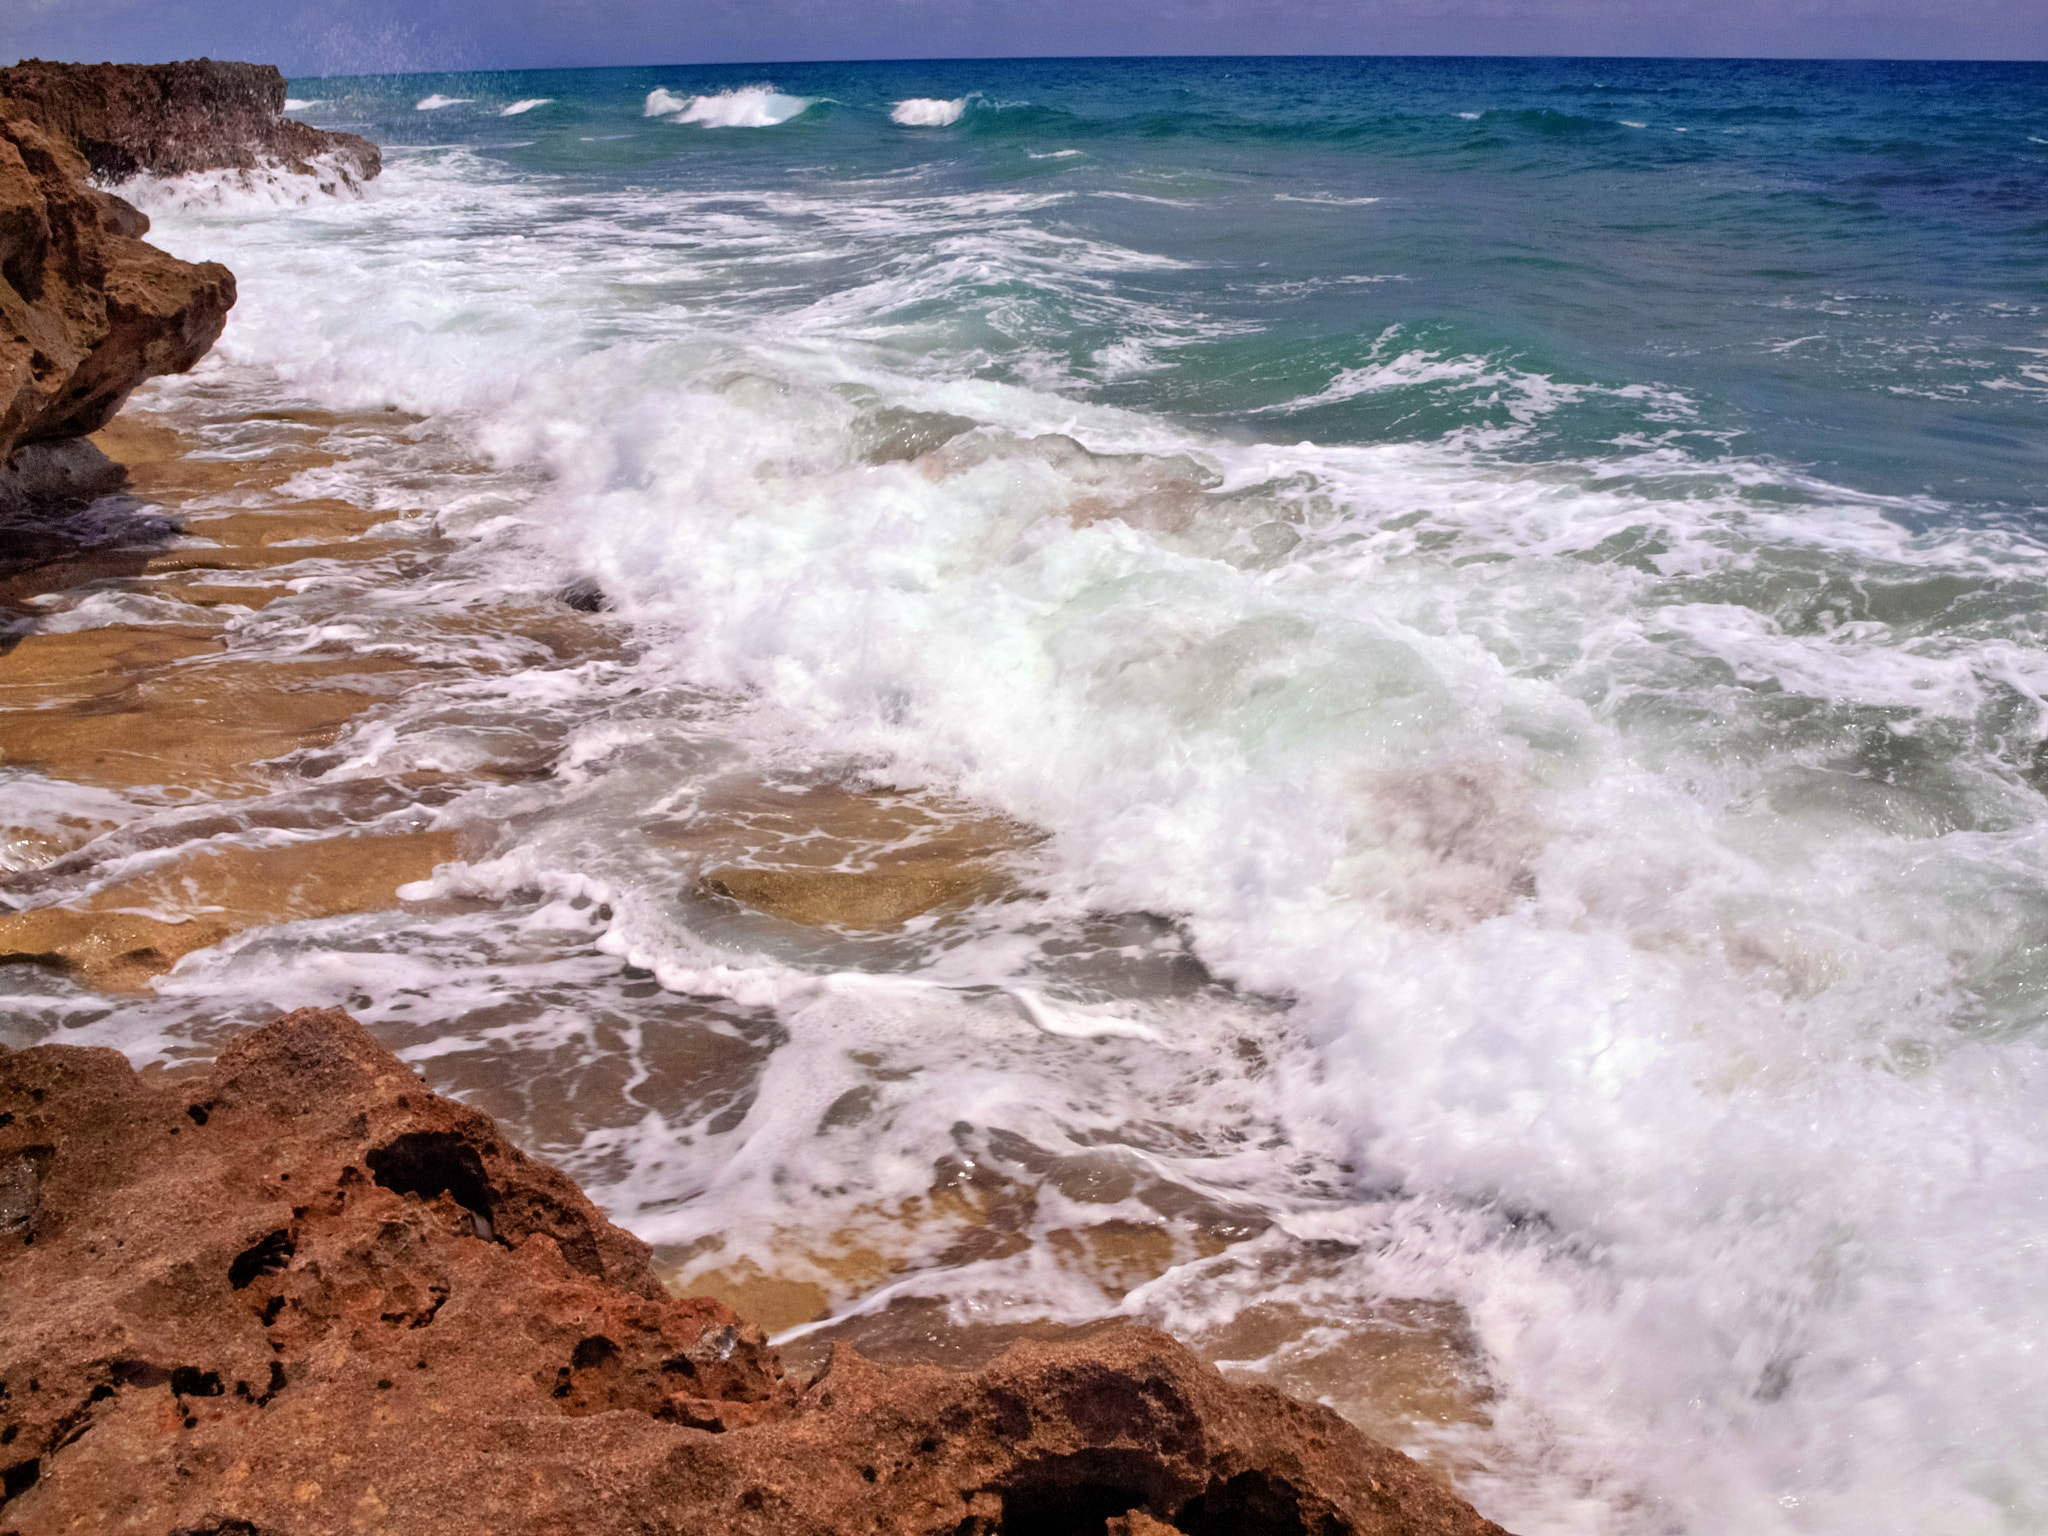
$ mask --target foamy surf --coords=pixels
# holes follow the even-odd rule
[[[514,102],[502,109],[499,115],[504,118],[522,115],[542,106],[550,104],[554,98],[530,98]]]

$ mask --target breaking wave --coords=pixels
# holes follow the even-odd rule
[[[713,94],[681,97],[662,89],[652,90],[646,98],[644,115],[682,124],[696,124],[707,128],[758,127],[778,126],[802,114],[814,101],[810,98],[787,96],[766,85],[733,89]]]
[[[897,102],[893,105],[890,115],[892,121],[902,126],[946,126],[957,122],[966,110],[967,98],[949,99],[912,98]]]

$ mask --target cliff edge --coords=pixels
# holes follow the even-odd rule
[[[217,341],[236,296],[234,276],[218,263],[187,264],[144,242],[150,221],[139,210],[95,185],[147,173],[166,177],[216,169],[262,169],[313,176],[327,190],[368,180],[382,169],[378,148],[355,135],[324,132],[282,117],[287,82],[274,67],[204,60],[150,66],[70,65],[31,60],[0,71],[0,514],[36,503],[74,501],[119,488],[121,471],[79,439],[103,426],[144,379],[189,370]]]
[[[83,436],[103,426],[144,378],[190,369],[218,339],[236,295],[233,275],[219,264],[189,265],[143,242],[149,220],[125,201],[87,185],[87,163],[68,141],[45,128],[11,99],[0,95],[0,459],[12,459],[22,447]]]
[[[0,71],[0,93],[52,133],[74,145],[100,182],[118,182],[140,174],[168,177],[218,169],[276,168],[354,185],[379,175],[382,155],[374,143],[353,134],[320,130],[283,116],[288,82],[273,66],[201,59],[155,65],[74,65],[30,59]]]
[[[346,1531],[815,1536],[1503,1536],[1414,1463],[1325,1410],[1226,1380],[1164,1334],[1129,1326],[1063,1344],[1021,1343],[978,1372],[880,1368],[842,1344],[814,1381],[789,1380],[761,1333],[712,1300],[668,1298],[640,1241],[608,1223],[566,1177],[520,1154],[485,1116],[435,1094],[339,1010],[302,1010],[235,1039],[205,1075],[137,1074],[117,1052],[51,1045],[0,1055],[0,1533],[77,1531],[274,1536]]]

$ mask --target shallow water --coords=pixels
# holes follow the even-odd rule
[[[2047,990],[2041,406],[2048,391],[2048,67],[1256,59],[796,66],[294,82],[309,121],[371,132],[391,169],[358,200],[230,178],[131,188],[169,249],[233,265],[244,296],[213,359],[139,401],[217,460],[286,464],[265,488],[179,492],[188,513],[330,502],[392,513],[372,561],[312,543],[263,605],[214,609],[238,665],[326,658],[371,700],[228,790],[4,767],[15,901],[83,902],[214,844],[261,849],[341,831],[452,834],[458,855],[388,908],[240,928],[118,1007],[70,977],[8,967],[9,1031],[184,1055],[277,1006],[337,1002],[575,1174],[689,1286],[729,1296],[777,1327],[919,1334],[937,1297],[963,1325],[1142,1317],[1437,1459],[1485,1512],[1520,1532],[2048,1530],[2046,1082],[2037,1045]],[[191,610],[115,578],[44,598],[22,629],[187,623]],[[279,405],[353,414],[262,425]]]

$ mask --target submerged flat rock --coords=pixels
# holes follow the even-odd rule
[[[1162,1333],[1120,1325],[1065,1342],[1022,1341],[977,1370],[883,1369],[842,1343],[809,1383],[789,1379],[761,1333],[715,1300],[666,1296],[641,1242],[608,1222],[567,1178],[518,1152],[486,1116],[433,1094],[343,1012],[304,1009],[234,1039],[210,1069],[136,1073],[117,1052],[50,1045],[0,1056],[0,1529],[12,1532],[579,1532],[842,1532],[1281,1536],[1498,1532],[1417,1465],[1324,1410],[1224,1378]]]

